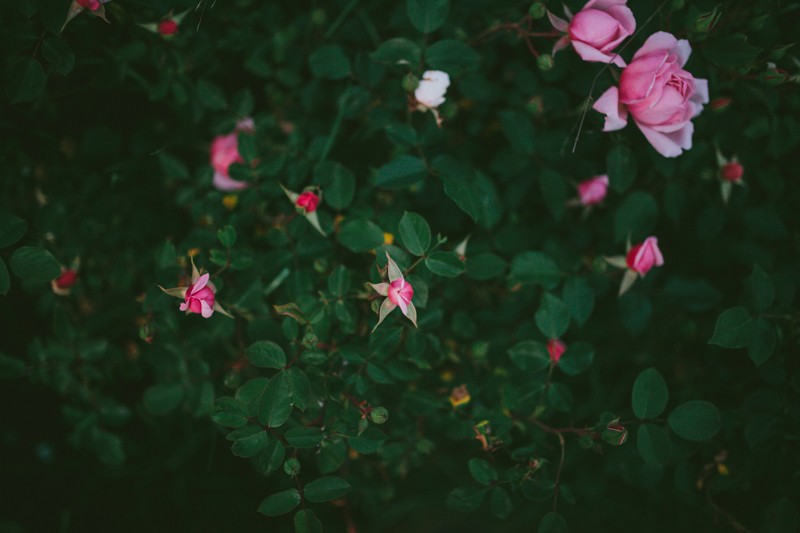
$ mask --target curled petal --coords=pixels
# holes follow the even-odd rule
[[[386,297],[388,296],[388,290],[390,286],[389,283],[383,283],[375,284],[369,283],[370,286],[380,295]]]
[[[209,274],[205,273],[196,280],[191,291],[191,295],[195,294],[202,289],[205,288],[209,281]]]
[[[650,127],[641,124],[637,122],[637,125],[650,143],[662,156],[670,158],[680,156],[684,150],[689,150],[692,146],[693,123],[687,121],[683,127],[675,131],[666,133],[657,131]]]
[[[249,183],[235,180],[226,175],[215,171],[213,179],[213,186],[219,190],[226,191],[233,191],[245,189],[249,187]]]
[[[214,311],[212,307],[208,304],[208,302],[204,300],[200,300],[201,308],[201,314],[204,318],[208,318],[212,316]]]
[[[572,43],[576,52],[583,60],[591,62],[612,63],[622,68],[626,66],[625,61],[617,54],[606,54],[589,45],[579,41],[573,40]]]
[[[386,251],[388,271],[388,277],[390,282],[404,279],[402,272],[394,261],[389,255]]]
[[[374,332],[375,330],[382,322],[390,312],[394,310],[397,306],[394,304],[387,298],[381,305],[379,311],[379,318],[378,322],[375,326],[372,331]]]
[[[691,47],[688,41],[684,39],[679,40],[670,33],[661,31],[655,33],[648,38],[634,56],[634,60],[652,52],[664,50],[670,54],[674,54],[678,57],[681,68],[687,62],[691,54]]]
[[[627,125],[627,109],[619,102],[619,91],[617,87],[611,87],[593,104],[593,109],[606,115],[603,131],[615,131],[621,129]]]

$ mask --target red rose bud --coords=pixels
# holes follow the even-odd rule
[[[178,26],[177,22],[171,19],[166,19],[159,22],[157,27],[158,33],[164,36],[170,36],[175,34],[178,30]]]
[[[319,196],[313,192],[307,191],[299,195],[296,201],[297,207],[301,208],[307,213],[311,213],[317,210],[320,200]]]
[[[743,176],[744,170],[742,165],[737,161],[731,161],[723,166],[721,170],[721,176],[723,180],[728,182],[737,183],[741,181]]]
[[[77,0],[77,3],[82,7],[91,11],[97,11],[101,5],[99,0]]]
[[[609,444],[615,446],[619,446],[625,443],[628,437],[628,432],[626,428],[616,423],[610,423],[603,432],[602,435],[603,440]]]
[[[720,97],[713,100],[709,103],[709,108],[713,111],[717,112],[725,110],[729,107],[733,100],[732,98],[728,97]]]
[[[76,283],[77,279],[77,271],[70,269],[66,269],[55,281],[55,285],[60,289],[68,289]]]
[[[561,357],[567,349],[566,345],[559,339],[553,338],[548,340],[547,345],[547,350],[551,360],[555,364],[557,364]]]

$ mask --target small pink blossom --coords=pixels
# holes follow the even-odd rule
[[[62,296],[68,295],[72,286],[77,282],[78,276],[78,271],[73,268],[64,268],[62,265],[62,271],[59,277],[51,280],[51,288],[55,294]]]
[[[567,348],[565,344],[561,340],[556,338],[548,339],[547,346],[547,350],[551,360],[555,364],[557,364],[561,357],[565,352]]]
[[[610,87],[596,102],[592,108],[606,115],[603,131],[616,131],[626,126],[628,113],[651,144],[663,157],[676,157],[692,147],[693,124],[690,120],[700,114],[704,104],[709,102],[708,80],[696,78],[683,68],[691,53],[691,48],[687,40],[679,40],[669,33],[657,32],[651,36],[635,54],[633,60],[622,72],[618,87]]]
[[[658,246],[657,238],[651,236],[641,243],[631,248],[626,255],[626,263],[629,269],[634,271],[643,277],[655,266],[660,266],[664,264],[664,260],[661,252]]]
[[[387,272],[389,283],[369,284],[379,295],[387,297],[382,303],[379,310],[379,319],[373,331],[377,328],[390,312],[399,307],[402,313],[416,326],[417,313],[414,305],[412,302],[414,291],[412,286],[404,277],[400,269],[387,252]]]
[[[176,34],[178,31],[178,24],[175,20],[171,19],[166,19],[159,22],[157,26],[157,32],[163,36],[170,36]]]
[[[317,210],[317,208],[320,202],[320,197],[312,191],[307,191],[298,195],[297,199],[295,203],[298,207],[303,209],[307,213],[312,213]]]
[[[743,166],[735,158],[721,167],[721,178],[725,181],[734,183],[738,183],[742,181],[744,170]]]
[[[254,131],[254,125],[251,118],[246,118],[238,121],[236,130],[229,134],[215,137],[210,148],[210,163],[214,170],[213,186],[222,191],[228,191],[241,190],[249,187],[249,183],[236,180],[230,177],[229,170],[231,165],[237,163],[244,163],[244,160],[240,154],[238,148],[238,136],[240,132],[251,133]]]
[[[76,0],[77,4],[86,9],[93,11],[97,11],[100,7],[101,4],[99,0]]]
[[[579,12],[573,16],[565,6],[565,13],[569,22],[554,15],[548,11],[550,22],[556,30],[567,33],[554,44],[553,55],[571,43],[575,51],[583,60],[591,62],[613,63],[620,67],[626,66],[624,60],[613,52],[624,40],[635,32],[636,22],[632,12],[626,5],[627,0],[589,0]]]
[[[577,188],[581,205],[588,207],[602,202],[606,196],[609,183],[609,179],[607,175],[599,175],[583,181],[578,184]]]
[[[231,318],[231,316],[216,300],[216,288],[211,281],[208,273],[200,274],[192,260],[192,283],[187,287],[178,287],[170,289],[166,289],[160,286],[158,287],[166,294],[183,299],[178,309],[188,314],[192,313],[199,314],[204,318],[209,318],[213,315],[215,311]]]

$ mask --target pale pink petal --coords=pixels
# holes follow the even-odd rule
[[[219,172],[215,172],[213,179],[213,186],[219,190],[226,191],[233,191],[246,189],[249,185],[249,183],[235,180]]]
[[[189,304],[186,302],[184,302],[180,304],[179,309],[181,311],[185,311],[189,308]]]
[[[402,313],[407,316],[408,308],[408,303],[404,298],[400,297],[398,298],[397,299],[397,304],[400,308]]]
[[[578,55],[585,61],[592,62],[613,63],[622,68],[626,66],[624,61],[618,54],[606,54],[585,43],[580,41],[572,40],[573,47]]]
[[[629,36],[635,32],[636,26],[636,20],[631,10],[622,2],[617,5],[609,6],[606,11],[617,19],[621,26]]]
[[[583,9],[592,8],[606,11],[610,8],[614,6],[625,6],[626,4],[627,0],[591,0],[586,3]]]
[[[621,129],[627,125],[627,111],[624,106],[619,103],[619,92],[617,87],[611,87],[593,104],[593,109],[606,115],[603,131],[615,131]]]
[[[676,55],[679,59],[680,66],[683,66],[688,59],[691,53],[691,47],[686,40],[678,40],[671,33],[663,32],[657,32],[650,36],[635,54],[634,59],[641,57],[655,51],[666,51],[667,53]]]
[[[213,310],[211,306],[205,300],[201,300],[201,314],[204,318],[208,318],[212,316],[214,311]]]
[[[554,57],[557,52],[569,46],[570,42],[570,39],[568,35],[564,35],[556,41],[551,52]]]
[[[637,123],[637,125],[650,143],[662,156],[671,158],[681,155],[684,149],[690,149],[692,145],[693,124],[690,122],[686,122],[685,127],[674,132],[666,133],[659,132],[650,127]]]
[[[695,93],[691,99],[698,102],[698,103],[705,104],[709,102],[709,93],[708,80],[695,78],[694,81]]]
[[[552,26],[557,30],[561,32],[568,32],[569,24],[568,22],[556,16],[548,10],[547,12],[548,18]]]
[[[205,273],[198,278],[194,284],[191,293],[192,296],[202,289],[208,284],[210,275],[209,273]]]
[[[390,286],[389,283],[383,283],[375,284],[369,283],[370,286],[380,295],[385,297],[388,296],[388,290]]]

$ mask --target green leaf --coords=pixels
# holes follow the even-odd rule
[[[269,442],[259,455],[255,461],[255,464],[260,472],[266,475],[277,470],[283,463],[285,456],[285,446],[277,439]]]
[[[421,51],[418,44],[406,38],[392,38],[382,43],[376,51],[371,54],[371,58],[377,62],[396,64],[418,65],[421,57]]]
[[[705,44],[703,51],[706,58],[711,62],[723,68],[735,68],[749,65],[755,62],[763,49],[751,45],[747,42],[748,38],[745,34],[738,33],[719,36]]]
[[[513,509],[513,504],[510,496],[506,490],[503,487],[497,486],[491,490],[490,499],[490,506],[493,514],[500,519],[506,519],[511,513]]]
[[[471,255],[467,258],[466,267],[466,273],[468,277],[475,280],[484,281],[498,278],[502,276],[508,266],[507,262],[502,258],[492,253],[480,253],[482,254]]]
[[[421,216],[415,213],[406,211],[400,221],[398,226],[400,239],[408,251],[414,255],[421,256],[428,250],[431,240],[431,230],[426,220]]]
[[[535,372],[546,368],[550,366],[550,358],[546,346],[536,341],[528,340],[517,343],[507,351],[509,356],[514,364],[523,370]]]
[[[479,483],[483,485],[490,485],[498,479],[498,475],[496,470],[488,461],[477,458],[472,458],[468,463],[468,468],[473,478]]]
[[[180,405],[184,398],[184,387],[179,384],[165,384],[152,386],[145,391],[143,399],[143,403],[146,409],[151,413],[155,415],[164,415],[174,410]]]
[[[351,284],[351,275],[348,269],[342,265],[338,265],[328,278],[328,290],[334,295],[338,297],[344,296],[349,291]]]
[[[352,203],[355,193],[356,185],[356,181],[355,177],[351,171],[339,163],[329,161],[322,164],[315,172],[315,178],[321,187],[324,194],[324,202],[331,207],[338,210],[345,209]]]
[[[562,297],[576,323],[583,325],[591,315],[594,305],[595,297],[593,291],[585,277],[569,277],[566,282],[563,289]]]
[[[371,426],[359,436],[352,436],[348,437],[348,443],[352,449],[361,454],[369,454],[374,453],[379,450],[386,439],[386,435],[375,427]]]
[[[425,57],[428,64],[432,69],[444,71],[452,75],[474,70],[478,67],[480,56],[464,42],[450,39],[447,39],[436,42],[427,49]]]
[[[413,26],[421,32],[425,33],[429,33],[438,29],[442,26],[446,19],[449,11],[449,0],[407,0],[406,5],[407,14]]]
[[[660,373],[654,368],[648,368],[640,373],[635,380],[632,391],[632,406],[635,416],[640,420],[656,418],[663,412],[667,405],[669,397],[669,393],[666,383]]]
[[[66,76],[73,69],[75,62],[75,56],[71,49],[63,40],[56,38],[48,38],[42,44],[42,54],[52,65],[53,70],[57,73]]]
[[[236,440],[231,448],[231,452],[236,456],[246,458],[253,457],[257,455],[266,447],[269,442],[269,438],[266,430],[260,429],[255,433]]]
[[[528,155],[534,154],[535,149],[535,144],[536,132],[532,122],[526,114],[518,111],[502,111],[500,115],[501,126],[506,137],[515,151]]]
[[[10,70],[8,74],[6,90],[7,94],[10,98],[12,103],[18,103],[32,101],[39,97],[43,91],[45,85],[46,79],[45,71],[39,62],[33,58],[25,56],[19,59]]]
[[[769,275],[760,266],[755,265],[749,280],[749,287],[752,294],[753,306],[754,313],[762,313],[768,311],[774,300],[775,293],[773,281]]]
[[[304,412],[311,398],[311,385],[307,375],[299,367],[293,367],[285,370],[288,380],[289,393],[291,397],[291,404]]]
[[[10,265],[13,272],[21,278],[39,281],[48,281],[56,278],[60,275],[61,271],[59,263],[48,251],[43,248],[28,246],[17,249],[11,257]]]
[[[551,383],[546,395],[548,405],[559,411],[568,413],[572,410],[574,399],[573,393],[567,386],[562,383]]]
[[[208,109],[214,111],[225,109],[227,106],[227,102],[223,92],[219,86],[213,82],[203,79],[197,81],[196,87],[197,95],[201,103]]]
[[[557,173],[549,169],[544,169],[538,177],[538,184],[546,205],[551,214],[556,220],[560,220],[563,214],[567,199],[568,192],[566,184],[563,178]]]
[[[285,372],[281,371],[272,378],[264,391],[259,410],[259,422],[270,427],[278,427],[285,423],[291,414],[292,410],[292,406],[289,381]]]
[[[679,406],[669,415],[668,422],[670,427],[678,436],[691,441],[703,441],[711,438],[718,433],[721,427],[720,414],[716,406],[707,401],[693,400]]]
[[[344,223],[338,235],[339,242],[346,248],[357,253],[370,251],[382,245],[384,241],[383,231],[373,222],[366,220],[351,220]]]
[[[223,246],[227,248],[234,246],[237,236],[236,229],[230,225],[226,225],[225,227],[217,231],[217,235],[218,239]]]
[[[68,8],[70,7],[70,3],[59,0],[40,0],[39,4],[42,20],[46,28],[55,35],[59,35],[66,20]]]
[[[323,437],[323,433],[320,428],[310,427],[296,427],[285,432],[284,435],[289,445],[300,449],[313,448],[319,445]]]
[[[214,422],[225,427],[238,428],[245,426],[247,422],[249,414],[247,405],[242,401],[229,397],[220,397],[215,400],[211,417]]]
[[[667,466],[671,452],[671,442],[668,434],[659,426],[652,424],[641,424],[637,431],[637,448],[644,461],[653,466]]]
[[[524,252],[514,257],[511,264],[511,276],[515,279],[523,283],[529,283],[539,285],[547,289],[555,289],[562,279],[561,273],[557,265],[550,257],[543,253],[539,252]]]
[[[10,276],[4,261],[0,257],[0,295],[5,295],[10,288],[11,284]]]
[[[464,272],[465,268],[464,264],[459,257],[455,253],[451,252],[435,251],[425,258],[425,264],[428,269],[435,274],[444,277],[456,277]]]
[[[245,355],[252,364],[259,367],[278,369],[285,368],[287,361],[284,350],[276,343],[269,341],[257,341],[245,350]]]
[[[584,372],[590,368],[594,359],[594,348],[590,344],[583,342],[578,342],[568,346],[567,350],[558,361],[558,368],[568,375],[577,375]]]
[[[471,511],[477,509],[483,501],[489,489],[482,487],[458,487],[451,492],[447,497],[446,504],[448,508],[461,511]]]
[[[749,331],[749,335],[747,347],[748,355],[756,366],[760,366],[771,357],[777,344],[778,336],[775,327],[770,320],[763,317],[756,317],[752,321]]]
[[[570,314],[569,310],[561,300],[549,293],[544,293],[540,302],[540,306],[535,315],[535,321],[542,334],[549,339],[553,339],[561,337],[568,330],[570,319]]]
[[[401,148],[409,148],[415,146],[418,142],[418,136],[416,130],[410,125],[402,123],[394,123],[386,126],[385,129],[387,136],[392,143]]]
[[[750,331],[752,326],[750,314],[744,307],[733,307],[722,312],[717,319],[714,331],[712,337],[708,342],[711,344],[731,349],[738,348],[744,348],[747,344]]]
[[[21,239],[27,230],[27,221],[8,213],[0,212],[0,249],[14,244]]]
[[[648,193],[636,191],[627,196],[618,206],[614,216],[614,235],[617,242],[625,242],[629,237],[633,243],[641,242],[650,235],[658,218],[658,209],[655,199]]]
[[[296,513],[293,520],[295,529],[295,533],[323,533],[323,528],[322,524],[311,509],[302,509]]]
[[[534,479],[525,479],[520,485],[521,491],[524,497],[535,502],[543,502],[548,500],[553,497],[554,489],[554,481],[536,478]]]
[[[351,73],[351,65],[349,60],[340,46],[336,45],[323,45],[310,55],[309,60],[309,66],[314,76],[322,79],[337,80],[345,78]]]
[[[320,503],[336,499],[341,497],[349,491],[351,487],[344,479],[336,476],[324,476],[304,485],[303,493],[307,501],[314,503]]]
[[[289,512],[299,505],[301,500],[301,496],[297,489],[294,488],[273,494],[265,498],[258,507],[258,512],[268,516],[278,516]]]
[[[567,533],[568,529],[567,524],[563,517],[554,511],[550,511],[544,516],[540,522],[537,532],[540,533]]]
[[[425,164],[422,159],[413,156],[405,155],[399,155],[379,169],[375,179],[375,186],[390,189],[401,189],[415,184],[426,177],[428,172]]]
[[[636,160],[633,151],[625,145],[615,145],[608,153],[606,157],[606,166],[609,178],[609,184],[612,190],[621,193],[627,190],[634,182],[638,169]]]

